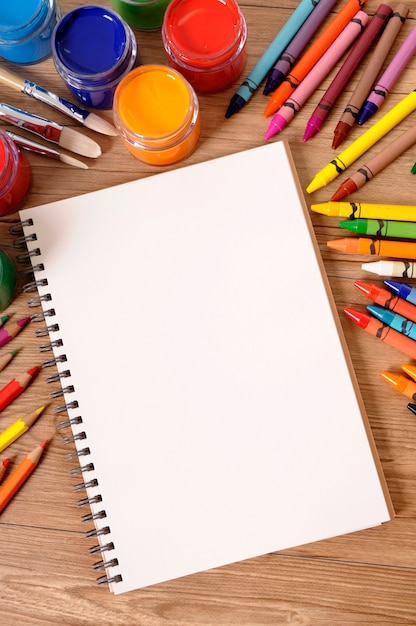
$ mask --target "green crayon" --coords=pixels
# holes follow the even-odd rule
[[[372,235],[380,237],[403,238],[408,239],[416,239],[416,222],[375,219],[358,218],[339,222],[341,228],[346,229],[358,234],[368,235]]]

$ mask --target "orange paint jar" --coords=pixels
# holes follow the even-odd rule
[[[243,70],[246,62],[246,51],[247,29],[245,19],[235,0],[172,0],[166,10],[162,27],[162,38],[165,51],[172,66],[183,74],[196,90],[203,92],[212,92],[224,89],[236,80]]]
[[[129,151],[137,158],[146,163],[163,166],[177,162],[189,156],[197,145],[200,134],[200,116],[198,99],[192,87],[181,74],[169,67],[161,65],[142,65],[129,73],[119,84],[115,93],[113,111],[115,125]]]

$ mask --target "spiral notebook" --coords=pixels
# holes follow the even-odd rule
[[[128,183],[19,212],[46,323],[64,394],[59,425],[74,445],[69,455],[71,474],[81,473],[86,493],[81,493],[91,554],[99,554],[100,579],[117,594],[276,551],[378,525],[392,518],[393,511],[324,273],[288,144],[278,142],[203,163],[182,167]]]

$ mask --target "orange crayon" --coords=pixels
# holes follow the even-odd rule
[[[384,379],[397,391],[401,393],[412,400],[416,400],[416,382],[403,375],[392,372],[386,371],[382,371],[381,374]]]
[[[308,49],[301,58],[288,75],[283,83],[277,89],[270,98],[264,112],[265,118],[276,112],[290,96],[296,88],[322,56],[354,16],[364,5],[367,0],[348,0],[341,10],[322,33]]]
[[[367,313],[348,308],[344,309],[345,314],[361,328],[371,335],[380,339],[387,344],[393,347],[414,359],[416,359],[416,341],[415,341],[386,325]]]
[[[416,242],[411,242],[391,240],[385,239],[348,237],[343,239],[331,240],[326,243],[328,247],[337,251],[351,254],[372,255],[384,256],[394,258],[416,259]]]
[[[49,441],[45,440],[23,459],[17,467],[0,487],[0,513],[4,509],[13,497],[26,481],[34,470],[35,470],[42,455],[45,447],[48,442]]]

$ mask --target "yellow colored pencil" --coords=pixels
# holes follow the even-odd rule
[[[44,405],[27,415],[17,420],[0,434],[0,453],[9,446],[30,428],[45,409],[46,405]]]

